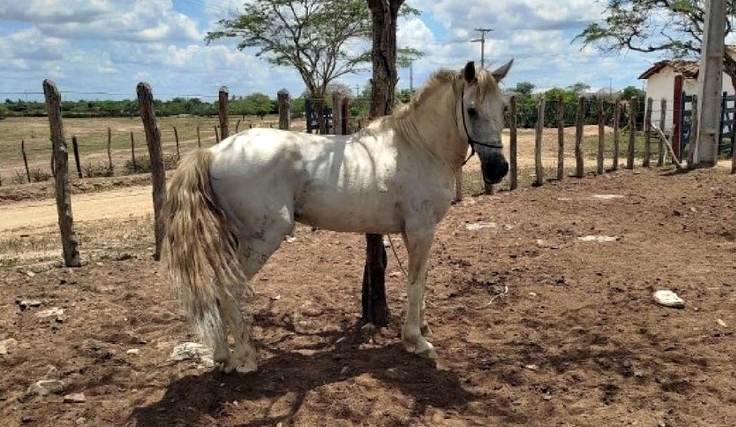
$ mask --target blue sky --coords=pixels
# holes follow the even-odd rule
[[[41,83],[46,77],[55,80],[65,99],[134,99],[136,83],[146,81],[152,86],[155,97],[166,99],[177,96],[197,96],[209,100],[216,99],[218,87],[226,85],[234,96],[262,92],[274,96],[279,89],[284,88],[297,95],[303,92],[304,86],[297,73],[287,68],[276,68],[255,57],[253,51],[236,51],[234,41],[224,41],[206,45],[202,39],[216,20],[236,11],[242,1],[220,0],[26,0],[25,2],[0,2],[0,99],[40,99]],[[485,65],[498,66],[513,58],[516,62],[505,82],[505,87],[513,87],[519,82],[531,82],[540,90],[556,87],[566,87],[579,82],[590,85],[594,90],[643,85],[636,77],[662,56],[626,52],[603,54],[592,48],[585,48],[571,40],[589,23],[601,17],[602,3],[589,0],[510,0],[495,2],[484,0],[408,0],[409,4],[421,11],[421,16],[404,19],[399,23],[398,43],[423,51],[425,55],[413,65],[414,87],[418,87],[438,68],[460,69],[468,60],[480,61],[480,43],[470,41],[480,36],[473,28],[492,28],[485,45]],[[352,88],[365,85],[371,74],[366,71],[339,79]],[[399,88],[410,88],[410,69],[400,69]]]

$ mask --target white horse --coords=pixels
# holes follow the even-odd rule
[[[373,121],[366,129],[349,136],[331,136],[267,129],[252,129],[230,137],[209,149],[199,149],[184,159],[171,180],[164,213],[167,223],[164,253],[174,288],[192,325],[213,349],[215,361],[222,371],[250,372],[257,369],[256,351],[250,338],[250,316],[242,317],[239,301],[252,279],[295,226],[295,221],[327,230],[378,234],[401,233],[408,251],[408,307],[401,338],[406,349],[428,359],[437,357],[432,344],[425,339],[424,297],[429,255],[436,224],[444,217],[453,199],[455,174],[463,164],[469,145],[480,157],[484,181],[490,184],[499,182],[509,170],[502,153],[503,98],[497,82],[507,74],[512,61],[492,72],[477,68],[470,61],[461,72],[438,71],[410,103],[398,108],[394,114]],[[228,345],[228,332],[234,340],[232,353]]]

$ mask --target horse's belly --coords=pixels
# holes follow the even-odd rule
[[[393,196],[384,193],[374,194],[369,193],[345,195],[330,191],[318,191],[312,191],[309,200],[298,200],[294,212],[296,221],[305,224],[328,230],[369,233],[396,233],[403,231],[404,223],[398,205]]]

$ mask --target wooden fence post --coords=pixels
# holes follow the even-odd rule
[[[575,177],[581,178],[585,176],[583,151],[583,139],[584,125],[586,114],[586,98],[582,96],[579,96],[576,114],[576,123],[575,146],[576,170]]]
[[[731,143],[732,151],[732,157],[731,174],[736,174],[736,140],[732,140],[732,145]]]
[[[338,92],[333,92],[332,98],[333,102],[332,115],[332,126],[333,134],[338,135],[342,135],[342,112],[340,107],[342,98]]]
[[[558,107],[557,111],[558,125],[558,152],[557,175],[557,180],[562,180],[564,176],[564,118],[565,108],[564,99],[561,95],[558,99]]]
[[[597,160],[597,174],[601,176],[604,172],[604,162],[605,140],[605,118],[603,108],[603,100],[598,97],[597,102],[598,135]]]
[[[220,142],[221,141],[219,132],[218,127],[217,125],[214,126],[215,138],[216,144]]]
[[[201,148],[201,140],[200,125],[197,125],[196,129],[197,139],[197,147],[200,148]]]
[[[613,161],[612,170],[616,171],[619,167],[620,145],[620,127],[621,105],[620,99],[616,99],[614,107],[613,128],[613,155],[612,153]]]
[[[634,165],[635,145],[636,125],[637,103],[637,99],[633,96],[629,101],[629,118],[628,122],[629,132],[629,137],[627,151],[627,162],[626,169],[633,169]]]
[[[78,240],[74,229],[68,170],[68,152],[63,130],[63,125],[61,115],[61,97],[57,87],[51,80],[46,79],[42,83],[49,120],[55,167],[55,190],[64,261],[66,267],[81,267],[81,260],[78,248]]]
[[[544,170],[542,162],[542,139],[544,127],[545,111],[545,104],[546,100],[543,96],[538,104],[537,115],[537,120],[535,128],[535,177],[536,175],[535,184],[537,186],[542,186],[544,179]]]
[[[660,104],[660,113],[659,128],[663,133],[665,130],[667,106],[667,102],[666,98],[662,98]],[[658,156],[657,166],[660,167],[664,165],[665,153],[666,147],[665,149],[666,141],[660,137],[660,143],[659,147]]]
[[[27,159],[27,156],[25,148],[25,142],[23,139],[21,142],[21,149],[26,173],[27,181],[29,184],[31,181],[31,179],[29,167]]]
[[[137,171],[136,157],[135,154],[135,144],[133,131],[131,131],[130,134],[131,154],[131,158],[133,171]]]
[[[239,128],[241,121],[241,119],[238,119],[236,123],[235,129],[235,133],[238,133],[239,132]]]
[[[113,171],[113,166],[111,152],[111,128],[107,126],[107,143],[108,165],[108,172],[111,176]]]
[[[699,131],[698,110],[698,98],[696,94],[692,94],[692,104],[691,127],[688,145],[687,168],[690,169],[694,169],[696,165],[694,161],[694,154],[697,148],[697,136]],[[681,152],[681,157],[685,154]]]
[[[78,178],[81,179],[83,178],[80,161],[78,145],[77,136],[73,134],[72,138],[73,156],[75,161],[76,169],[78,174]]]
[[[516,114],[517,112],[517,100],[515,95],[510,97],[509,111],[510,145],[509,149],[510,151],[510,157],[509,161],[510,165],[510,190],[515,190],[518,186],[518,155],[517,120]]]
[[[645,109],[644,138],[644,157],[642,165],[644,167],[650,167],[651,153],[651,122],[653,102],[653,98],[647,98],[646,111]]]
[[[287,89],[283,88],[277,92],[277,96],[279,117],[279,129],[286,130],[290,130],[291,124],[290,99],[290,95]]]
[[[178,161],[181,157],[180,156],[180,146],[178,132],[176,126],[173,127],[175,139],[175,145],[176,149],[177,159]]]
[[[157,125],[151,88],[147,83],[140,82],[137,86],[137,93],[140,110],[140,115],[144,126],[150,161],[152,178],[155,231],[155,239],[154,260],[159,261],[161,252],[161,246],[163,242],[165,227],[164,219],[162,210],[166,197],[166,180],[161,141],[161,137],[159,129]]]
[[[229,93],[227,86],[222,86],[219,90],[219,108],[220,136],[223,139],[218,139],[218,142],[225,139],[229,136],[229,111],[228,107]]]

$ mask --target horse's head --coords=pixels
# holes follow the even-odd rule
[[[460,133],[467,137],[468,143],[474,151],[478,153],[484,180],[487,184],[494,184],[501,181],[508,171],[508,163],[504,157],[502,139],[504,101],[498,82],[505,77],[512,65],[513,60],[491,72],[481,69],[477,70],[473,62],[468,62],[462,73],[463,85],[461,98],[458,102]]]

